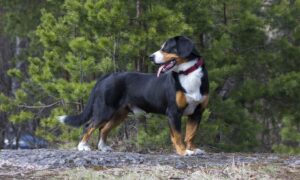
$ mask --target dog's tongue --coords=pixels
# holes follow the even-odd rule
[[[177,63],[173,60],[171,61],[170,61],[160,66],[157,73],[157,77],[159,77],[161,73],[163,73],[167,71],[173,67],[175,67],[173,66]]]
[[[159,77],[161,72],[162,72],[163,68],[164,70],[165,65],[161,65],[158,70],[157,75],[157,77]]]

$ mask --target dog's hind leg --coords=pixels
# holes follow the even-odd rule
[[[87,127],[86,134],[85,132],[80,142],[77,147],[79,151],[90,151],[91,149],[88,144],[88,141],[90,137],[96,128],[94,127],[89,127],[88,129]]]
[[[115,113],[111,119],[102,127],[104,128],[99,128],[100,133],[100,137],[98,145],[98,149],[104,152],[112,151],[112,149],[111,147],[107,145],[107,137],[109,133],[113,128],[117,127],[120,123],[124,121],[127,116],[128,112],[128,110],[124,108],[125,109],[121,109]]]
[[[95,124],[96,121],[92,121],[91,123],[86,124],[83,131],[84,131],[82,138],[77,147],[78,150],[81,151],[90,151],[91,149],[89,145],[88,146],[88,142],[90,138],[90,137],[94,131],[98,128],[99,128],[103,127],[105,123]]]

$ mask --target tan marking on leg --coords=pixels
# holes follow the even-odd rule
[[[186,127],[186,131],[185,142],[187,146],[187,149],[192,150],[193,150],[197,147],[193,144],[193,141],[197,132],[199,125],[200,124],[196,121],[189,118],[187,121]],[[207,107],[209,101],[209,97],[208,95],[204,95],[204,100],[201,104],[201,108],[204,109]]]
[[[179,107],[181,109],[186,107],[187,105],[187,101],[185,95],[182,91],[177,91],[176,94],[176,101],[177,107]]]
[[[97,128],[99,129],[98,140],[100,140],[101,136],[101,129],[108,123],[106,122],[104,123],[103,123]]]
[[[109,133],[112,129],[120,124],[124,121],[127,116],[128,112],[128,111],[124,109],[125,110],[121,110],[114,115],[103,127],[100,132],[100,135],[104,143],[106,143],[107,137]]]
[[[176,150],[177,154],[182,155],[182,156],[185,155],[186,151],[186,148],[182,141],[182,138],[181,133],[180,133],[175,130],[171,128],[170,132],[171,136],[171,139]]]
[[[209,95],[207,94],[203,96],[204,98],[204,100],[201,104],[202,109],[204,109],[208,106],[209,100]]]
[[[187,149],[192,150],[193,150],[197,147],[193,144],[193,141],[195,137],[199,124],[199,123],[194,120],[193,120],[189,118],[187,121],[186,128],[186,133],[185,140],[187,147]]]
[[[81,141],[82,142],[88,142],[89,139],[92,134],[96,128],[92,128],[94,127],[91,128],[90,127],[84,135]]]

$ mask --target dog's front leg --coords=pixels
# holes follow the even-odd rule
[[[204,110],[200,104],[196,109],[194,113],[188,117],[187,123],[186,126],[186,131],[185,142],[187,146],[186,148],[189,150],[195,151],[194,152],[194,154],[201,154],[206,153],[202,150],[197,148],[196,147],[193,142],[193,141],[195,137],[201,120],[202,116]]]
[[[187,150],[185,145],[184,144],[182,140],[181,127],[181,113],[175,112],[171,113],[168,113],[169,121],[170,133],[172,142],[176,150],[177,154],[184,156],[187,155],[192,155],[193,153],[193,151]]]
[[[187,124],[186,125],[186,129],[185,142],[187,146],[187,149],[192,150],[193,150],[197,147],[193,144],[193,141],[196,135],[197,129],[198,131],[199,124],[201,120],[203,110],[201,109],[201,105],[199,105],[195,110],[195,111],[192,115],[188,116]]]

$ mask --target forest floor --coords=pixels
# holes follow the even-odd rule
[[[124,152],[116,152],[104,153],[97,151],[83,152],[68,150],[40,149],[38,150],[4,150],[0,151],[0,179],[131,179],[129,180],[138,179],[300,179],[300,156],[293,156],[273,154],[266,154],[224,153],[207,153],[203,155],[186,157],[181,157],[175,154],[144,154]]]

